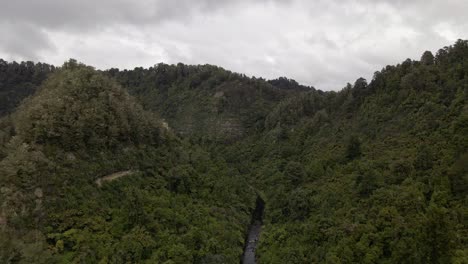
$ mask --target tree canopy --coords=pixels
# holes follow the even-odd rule
[[[212,65],[158,64],[147,69],[99,71],[71,60],[58,68],[41,64],[0,62],[0,93],[10,95],[0,109],[0,263],[239,263],[249,225],[257,214],[255,208],[261,200],[263,226],[256,254],[260,263],[466,263],[468,256],[467,200],[468,190],[468,41],[458,40],[454,45],[442,48],[437,53],[425,52],[419,61],[408,59],[397,65],[387,66],[374,74],[372,80],[358,79],[337,92],[324,92],[283,77],[268,81],[230,72]]]

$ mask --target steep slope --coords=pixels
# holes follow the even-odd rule
[[[0,221],[0,263],[29,263],[99,263],[147,262],[152,263],[202,263],[237,262],[242,253],[243,235],[248,224],[250,209],[254,204],[254,194],[236,171],[228,168],[224,163],[198,148],[183,142],[173,136],[152,113],[146,111],[114,81],[90,68],[70,61],[48,79],[34,96],[24,102],[12,117],[14,133],[7,145],[6,156],[0,163],[1,202]],[[103,176],[130,170],[134,173],[110,182],[102,182],[99,186],[95,181]]]
[[[468,41],[459,40],[452,46],[439,50],[435,56],[426,51],[419,61],[407,60],[396,66],[388,66],[376,73],[370,83],[361,77],[338,92],[321,92],[284,78],[270,81],[245,77],[214,66],[158,65],[148,69],[96,71],[71,61],[45,82],[34,97],[26,100],[16,113],[0,120],[0,159],[1,206],[0,262],[165,263],[239,263],[257,195],[266,203],[257,254],[260,263],[463,263],[467,262],[468,169]]]
[[[207,140],[226,141],[230,142],[243,137],[262,128],[265,117],[273,106],[291,95],[314,90],[314,88],[300,85],[296,82],[283,77],[278,79],[267,81],[263,79],[249,78],[244,75],[230,72],[219,67],[208,65],[191,66],[182,64],[170,65],[161,63],[147,69],[141,68],[126,70],[111,69],[103,72],[115,79],[131,94],[138,98],[145,108],[159,114],[177,134],[194,138],[203,138]],[[0,99],[0,118],[14,111],[21,101],[34,93],[46,78],[57,69],[53,66],[40,63],[35,64],[31,62],[10,63],[0,60]]]
[[[8,63],[0,58],[0,117],[12,112],[24,98],[34,93],[37,89],[48,76],[51,73],[56,70],[54,66],[42,63],[24,62],[18,63],[14,62]]]
[[[294,81],[283,78],[268,82],[262,79],[248,78],[242,75],[230,72],[218,67],[209,65],[188,66],[180,63],[176,65],[159,64],[148,69],[138,68],[129,71],[109,70],[108,74],[114,77],[132,94],[139,98],[145,107],[160,114],[178,134],[192,138],[203,138],[207,140],[224,141],[230,142],[262,129],[264,120],[269,111],[278,103],[291,95],[313,90],[313,88],[301,86]]]
[[[368,85],[363,78],[338,93],[328,93],[324,98],[312,92],[281,102],[266,119],[267,130],[246,140],[242,144],[219,150],[234,165],[246,172],[254,186],[263,192],[266,204],[265,223],[259,249],[260,263],[464,263],[467,259],[467,239],[468,149],[467,117],[468,81],[468,41],[459,41],[453,46],[440,50],[433,60],[408,61],[396,66],[389,66],[377,73]]]

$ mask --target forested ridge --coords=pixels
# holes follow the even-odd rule
[[[0,263],[239,263],[258,196],[265,202],[261,239],[256,253],[259,263],[468,263],[468,105],[468,41],[459,40],[454,45],[440,49],[436,54],[425,52],[419,61],[407,60],[395,66],[388,66],[376,72],[370,81],[360,78],[337,92],[324,92],[283,77],[270,81],[231,72],[212,65],[158,64],[150,68],[98,70],[71,60],[60,67],[30,62],[17,63],[0,60],[0,226]],[[115,180],[96,184],[99,178],[128,170],[133,173]]]

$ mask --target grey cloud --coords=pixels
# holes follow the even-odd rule
[[[48,38],[46,34],[40,30],[29,24],[20,23],[16,24],[6,23],[0,23],[0,35],[4,36],[0,45],[0,51],[2,50],[14,58],[16,56],[33,60],[37,60],[39,57],[39,53],[44,50],[53,49],[54,45]]]
[[[153,24],[172,19],[185,20],[191,18],[194,14],[214,12],[222,8],[249,3],[276,2],[280,3],[285,2],[289,2],[289,0],[255,0],[251,1],[245,0],[178,0],[174,1],[158,0],[141,0],[137,1],[131,0],[81,0],[77,1],[73,0],[68,1],[58,0],[43,0],[39,1],[31,0],[17,0],[13,1],[4,1],[0,10],[0,21],[7,21],[13,23],[20,21],[31,23],[39,27],[56,29],[65,28],[80,30],[91,30],[105,26],[109,24],[127,24],[138,25]]]
[[[59,64],[68,58],[73,57],[99,68],[116,67],[131,68],[137,66],[150,66],[158,62],[200,64],[209,63],[258,77],[272,78],[286,76],[321,89],[339,89],[361,76],[370,79],[373,73],[388,64],[396,64],[407,58],[418,59],[424,50],[435,50],[451,43],[457,38],[467,38],[468,19],[464,13],[468,8],[468,0],[416,0],[412,1],[396,0],[251,0],[173,0],[66,0],[16,0],[3,2],[0,11],[0,31],[5,38],[0,44],[0,55],[20,59],[33,59]]]

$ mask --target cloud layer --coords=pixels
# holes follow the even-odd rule
[[[453,43],[458,38],[467,39],[468,19],[464,12],[468,9],[468,1],[462,0],[431,1],[375,0],[252,0],[176,0],[172,1],[154,0],[69,0],[18,0],[3,2],[0,11],[0,33],[4,37],[0,43],[0,57],[10,60],[32,60],[59,64],[71,57],[99,68],[149,66],[162,62],[168,63],[213,64],[250,75],[272,78],[286,76],[304,84],[312,85],[322,90],[339,90],[348,82],[352,82],[360,76],[370,78],[374,72],[389,64],[395,64],[407,58],[418,59],[424,50],[434,50]]]

